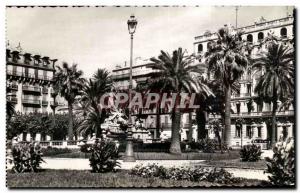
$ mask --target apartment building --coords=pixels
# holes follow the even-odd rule
[[[239,146],[251,143],[252,139],[268,139],[271,135],[267,132],[271,130],[271,124],[270,119],[271,117],[272,103],[263,103],[256,101],[257,95],[258,94],[253,91],[261,75],[252,71],[247,71],[239,82],[240,89],[239,92],[232,95],[231,106],[232,111],[231,116],[232,121],[231,130],[231,146]],[[247,41],[254,45],[254,48],[251,54],[255,57],[255,55],[265,49],[265,47],[258,47],[259,43],[270,33],[280,38],[288,44],[293,38],[293,22],[294,18],[291,16],[270,21],[263,20],[252,25],[237,28],[243,32],[242,39]],[[277,140],[285,133],[289,136],[293,136],[294,128],[294,111],[291,106],[289,110],[277,112],[278,121],[277,124]],[[202,56],[201,60],[205,60],[203,55],[206,52],[210,42],[217,39],[217,34],[207,31],[202,35],[195,37],[194,46],[194,51],[198,56]],[[244,123],[241,128],[235,121],[242,118]],[[210,132],[210,136],[214,136],[211,130]],[[213,119],[213,116],[209,117]]]

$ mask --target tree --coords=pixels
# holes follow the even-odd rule
[[[151,58],[152,63],[148,66],[157,72],[152,77],[158,81],[163,81],[162,91],[168,90],[173,93],[176,93],[178,97],[181,92],[190,93],[194,91],[199,92],[207,92],[210,90],[203,85],[200,85],[198,78],[205,70],[199,65],[191,65],[195,60],[191,57],[185,57],[181,47],[177,50],[173,51],[172,57],[167,52],[162,51],[158,58]],[[170,153],[178,154],[181,153],[180,144],[180,134],[179,136],[181,117],[181,113],[179,109],[175,104],[172,110],[171,108],[172,129],[171,144],[170,149]],[[207,90],[200,90],[204,88]]]
[[[236,32],[232,29],[227,28],[229,27],[225,27],[218,30],[217,35],[218,37],[216,41],[210,41],[207,53],[205,54],[208,71],[213,77],[215,79],[219,79],[223,86],[225,97],[225,131],[223,134],[223,139],[228,146],[230,141],[231,127],[231,102],[232,86],[240,79],[248,65],[248,57],[249,53],[247,49],[246,43],[242,40],[240,32]]]
[[[284,101],[289,96],[293,96],[294,90],[294,80],[295,76],[294,72],[295,68],[293,63],[294,55],[293,48],[280,42],[272,41],[266,44],[267,48],[265,52],[261,52],[257,58],[254,61],[252,68],[257,70],[263,72],[263,74],[258,81],[255,90],[260,98],[266,102],[272,102],[272,121],[271,144],[273,144],[276,142],[276,113],[278,106],[278,100]]]
[[[68,104],[69,119],[68,134],[68,140],[72,140],[74,135],[73,124],[73,105],[75,101],[77,96],[79,96],[83,88],[84,82],[84,78],[82,78],[83,73],[82,71],[77,69],[77,65],[75,63],[71,66],[69,66],[65,61],[62,66],[63,67],[57,66],[57,71],[54,77],[54,81],[57,86],[59,92],[62,97],[64,97]]]
[[[85,85],[83,90],[83,94],[81,100],[82,101],[88,106],[89,106],[87,116],[85,120],[83,122],[81,127],[79,127],[81,131],[87,132],[88,131],[93,131],[96,133],[96,137],[102,137],[101,123],[103,122],[106,114],[104,109],[102,107],[103,104],[100,103],[100,98],[105,94],[109,93],[111,90],[112,86],[112,82],[109,76],[109,72],[103,69],[98,69],[94,75],[93,74],[93,79],[90,79]]]

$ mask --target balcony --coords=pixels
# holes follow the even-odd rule
[[[8,89],[13,90],[18,90],[18,85],[16,84],[8,84],[7,87]]]
[[[48,106],[48,101],[44,100],[42,102],[43,107],[44,106]]]
[[[265,111],[261,112],[253,112],[247,113],[249,112],[243,112],[238,114],[236,113],[232,113],[231,116],[232,118],[236,118],[243,117],[241,118],[256,117],[268,117],[272,116],[272,112],[270,111]],[[276,116],[292,116],[294,115],[294,111],[283,111],[279,112],[276,112]]]
[[[29,86],[23,85],[22,88],[23,91],[33,92],[37,93],[41,93],[41,90],[39,86]]]
[[[118,75],[114,75],[113,74],[112,79],[116,80],[121,79],[129,79],[130,73],[125,73],[123,74]]]
[[[22,103],[25,105],[35,105],[36,107],[36,105],[40,106],[40,100],[32,99],[22,99]]]
[[[40,75],[38,75],[30,73],[26,73],[18,71],[13,71],[7,70],[7,75],[14,76],[29,78],[43,80],[48,81],[52,81],[52,78],[48,76]]]
[[[12,103],[16,104],[17,102],[17,97],[8,97],[7,100]]]

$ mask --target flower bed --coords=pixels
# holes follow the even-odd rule
[[[238,178],[234,178],[232,174],[221,168],[201,168],[203,167],[193,169],[189,168],[182,167],[178,168],[174,167],[170,168],[166,168],[162,166],[159,166],[155,164],[148,164],[147,166],[139,165],[138,165],[132,169],[130,173],[134,175],[137,175],[146,178],[150,178],[157,177],[163,179],[181,180],[185,180],[195,182],[206,181],[215,183],[226,184],[238,183],[241,180]]]

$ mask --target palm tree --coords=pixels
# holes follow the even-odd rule
[[[98,69],[96,73],[93,75],[93,79],[90,79],[85,85],[83,91],[83,95],[80,101],[84,101],[89,108],[87,117],[85,120],[81,129],[94,131],[96,133],[96,137],[102,137],[101,124],[103,122],[104,116],[104,110],[102,107],[103,104],[100,104],[100,98],[105,94],[109,93],[111,90],[112,86],[112,82],[109,76],[109,72],[103,69]]]
[[[76,97],[80,95],[82,88],[83,88],[84,78],[82,78],[83,73],[82,71],[77,69],[77,65],[75,63],[71,66],[68,65],[68,63],[64,62],[62,66],[63,67],[57,66],[57,70],[54,77],[54,81],[57,86],[59,92],[62,97],[64,97],[68,104],[69,117],[68,136],[68,140],[72,140],[74,135],[73,126],[73,105],[76,99]]]
[[[153,62],[148,66],[157,72],[152,76],[158,81],[163,81],[162,91],[166,92],[167,90],[178,95],[182,92],[189,93],[194,92],[192,91],[200,92],[203,85],[199,85],[198,76],[200,76],[205,70],[198,65],[191,65],[193,61],[194,61],[192,57],[185,57],[181,47],[177,50],[173,51],[173,55],[171,57],[167,52],[162,51],[158,58],[153,58],[149,59]],[[179,136],[181,117],[181,113],[179,109],[175,105],[171,111],[172,125],[172,133],[171,140],[170,153],[178,154],[181,153],[180,144],[180,136]],[[205,87],[205,92],[209,92],[209,89]]]
[[[241,33],[238,32],[236,33],[228,28],[229,27],[225,27],[218,30],[217,35],[218,36],[217,41],[212,41],[206,54],[206,60],[208,67],[208,72],[212,75],[214,79],[220,80],[222,84],[224,89],[225,99],[225,132],[223,132],[223,140],[228,146],[230,141],[231,127],[231,116],[230,118],[231,110],[231,102],[232,86],[240,79],[244,72],[248,64],[248,57],[249,53],[244,43],[241,38]]]
[[[257,92],[258,96],[266,102],[272,102],[272,121],[271,144],[274,144],[276,141],[276,113],[278,106],[278,100],[284,101],[288,96],[293,96],[294,90],[294,72],[295,68],[293,63],[294,55],[293,48],[284,44],[279,42],[272,41],[269,43],[267,43],[267,48],[266,52],[261,53],[258,58],[254,59],[254,63],[252,68],[263,72],[263,74],[260,78],[255,88],[255,92]]]

